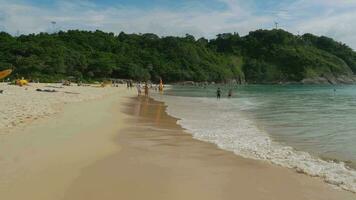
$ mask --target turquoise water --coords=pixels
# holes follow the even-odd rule
[[[275,141],[281,144],[292,147],[297,150],[307,152],[315,156],[328,160],[332,160],[345,162],[349,166],[356,168],[356,86],[312,86],[290,85],[286,86],[272,85],[254,85],[252,86],[236,86],[233,90],[233,99],[227,99],[227,93],[230,87],[222,86],[223,94],[223,99],[219,101],[215,100],[215,95],[217,86],[211,86],[206,88],[200,87],[175,86],[170,90],[166,92],[167,95],[204,98],[216,101],[215,107],[225,104],[224,109],[230,109],[231,112],[238,112],[242,113],[257,124],[258,128],[264,131]]]

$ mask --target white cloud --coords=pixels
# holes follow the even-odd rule
[[[0,16],[4,15],[6,17],[0,17],[0,22],[7,32],[15,33],[18,30],[23,33],[41,32],[50,30],[51,26],[49,22],[56,21],[58,26],[65,30],[74,28],[83,29],[100,29],[117,33],[121,31],[130,32],[153,32],[162,35],[182,35],[186,33],[191,33],[200,36],[210,37],[221,32],[230,32],[237,31],[242,33],[246,33],[251,30],[261,28],[272,19],[265,17],[261,17],[255,16],[231,1],[227,0],[229,8],[226,10],[217,11],[204,9],[189,9],[172,11],[159,8],[155,9],[145,10],[129,7],[96,8],[93,4],[86,4],[82,1],[68,2],[70,1],[61,1],[56,8],[44,9],[27,4],[14,3],[4,0],[0,1],[1,5],[0,10]]]
[[[226,9],[214,9],[205,7],[198,4],[187,5],[182,9],[155,8],[147,9],[142,9],[131,7],[114,6],[108,7],[101,7],[89,1],[80,0],[74,1],[62,0],[57,2],[56,6],[48,7],[43,7],[7,0],[0,0],[0,29],[15,34],[18,30],[22,33],[34,33],[51,31],[51,21],[57,21],[56,27],[62,30],[75,29],[100,30],[118,33],[122,31],[140,33],[151,32],[160,35],[182,35],[189,33],[199,37],[212,37],[219,33],[228,32],[238,32],[243,35],[253,30],[263,28],[272,28],[275,20],[279,21],[282,27],[294,33],[301,32],[301,33],[310,32],[316,34],[321,34],[333,37],[356,48],[356,26],[356,1],[346,0],[297,0],[292,3],[279,3],[276,10],[256,10],[256,2],[237,0],[217,0],[226,5]]]
[[[306,33],[308,32],[320,35],[325,35],[347,44],[355,49],[356,47],[356,1],[350,0],[299,0],[294,3],[290,5],[288,9],[290,13],[298,13],[298,15],[294,21],[290,23],[287,27],[290,31],[297,32]]]

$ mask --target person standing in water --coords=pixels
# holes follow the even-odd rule
[[[216,94],[217,92],[217,99],[220,99],[221,97],[221,90],[222,89],[218,88]]]
[[[145,92],[145,96],[148,96],[149,94],[149,88],[147,83],[146,83],[144,88]]]
[[[159,93],[160,91],[162,94],[164,86],[163,83],[162,79],[160,79],[159,89]]]

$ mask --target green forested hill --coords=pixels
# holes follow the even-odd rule
[[[183,37],[159,37],[153,34],[129,34],[121,33],[117,35],[100,31],[93,32],[73,30],[51,34],[43,33],[14,37],[4,32],[0,33],[0,69],[11,68],[15,70],[13,76],[32,78],[39,78],[43,80],[53,80],[72,76],[78,79],[92,80],[106,78],[129,78],[139,80],[150,80],[157,81],[161,76],[166,82],[188,81],[210,81],[221,82],[233,80],[255,83],[298,82],[306,78],[352,76],[356,71],[356,53],[350,48],[327,37],[320,37],[309,34],[297,36],[282,30],[257,30],[241,38],[237,33],[231,34],[220,34],[215,39],[209,40],[203,38],[197,39],[190,35]]]
[[[217,52],[233,55],[239,55],[244,59],[243,71],[248,82],[283,82],[294,81],[298,82],[306,78],[325,77],[351,76],[356,70],[356,53],[350,48],[327,37],[319,37],[308,34],[301,36],[297,36],[282,30],[257,30],[244,37],[240,37],[236,34],[228,34],[220,35],[217,39],[210,41],[211,48],[216,49]]]

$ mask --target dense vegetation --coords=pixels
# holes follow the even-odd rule
[[[45,81],[70,77],[83,80],[93,80],[109,78],[128,78],[138,80],[149,80],[157,81],[161,77],[167,82],[173,82],[190,80],[195,81],[210,81],[221,82],[233,80],[240,82],[245,80],[250,83],[300,81],[305,78],[328,76],[352,75],[356,70],[356,53],[349,47],[326,37],[320,37],[309,34],[297,36],[282,30],[257,30],[241,38],[237,33],[231,34],[220,34],[215,39],[209,40],[202,38],[197,40],[189,34],[184,37],[159,37],[153,34],[129,34],[121,33],[117,36],[112,33],[71,30],[66,32],[60,32],[53,34],[41,33],[14,37],[4,32],[0,33],[0,69],[13,68],[15,71],[12,77],[38,78]]]

